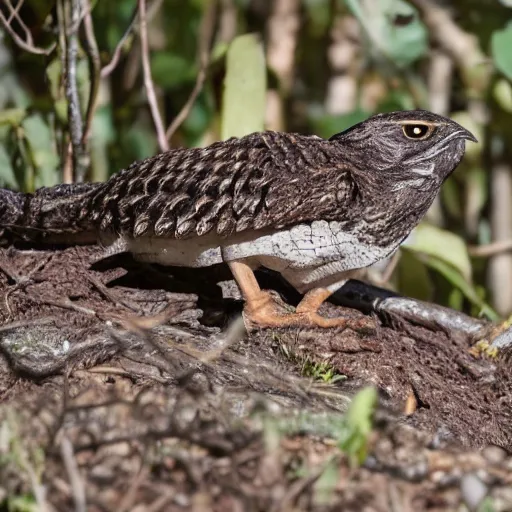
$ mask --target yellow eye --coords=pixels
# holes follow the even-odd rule
[[[404,124],[402,127],[404,135],[408,138],[418,140],[424,139],[428,138],[431,134],[433,130],[432,126],[427,124]]]

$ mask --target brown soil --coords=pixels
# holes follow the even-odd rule
[[[0,502],[6,507],[23,498],[55,510],[168,510],[217,511],[350,510],[380,511],[465,510],[512,510],[512,363],[507,358],[477,359],[469,352],[469,338],[426,329],[401,321],[388,325],[374,317],[375,328],[365,330],[262,330],[246,335],[236,320],[241,310],[240,300],[224,298],[216,281],[222,277],[222,268],[204,272],[154,268],[133,262],[129,257],[118,257],[90,264],[101,256],[100,248],[78,248],[46,251],[0,250]],[[357,468],[339,447],[335,427],[355,392],[367,383],[376,386],[380,398],[365,462]],[[318,364],[342,377],[329,386],[302,374],[320,373]],[[323,314],[362,318],[358,311],[326,304]]]

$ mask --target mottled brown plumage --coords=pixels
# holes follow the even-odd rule
[[[425,214],[446,177],[454,170],[463,156],[465,139],[476,140],[469,132],[453,121],[426,111],[407,111],[375,116],[327,140],[312,136],[272,132],[257,133],[212,144],[205,148],[172,150],[133,164],[103,184],[65,185],[37,191],[33,196],[0,191],[0,226],[5,240],[17,237],[39,241],[79,242],[86,243],[98,240],[107,245],[122,240],[124,248],[140,254],[144,260],[192,266],[203,266],[222,261],[229,262],[239,282],[250,279],[245,268],[236,272],[232,262],[245,263],[249,269],[262,264],[278,270],[300,290],[313,290],[315,284],[322,289],[343,281],[347,273],[375,262],[393,251]],[[316,293],[319,303],[326,293]]]

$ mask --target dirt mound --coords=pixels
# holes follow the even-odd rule
[[[61,511],[86,503],[89,510],[219,510],[340,510],[387,510],[400,505],[404,510],[455,509],[464,499],[470,508],[488,494],[496,510],[512,509],[512,497],[507,489],[512,482],[512,459],[506,455],[512,447],[512,373],[507,359],[477,360],[469,352],[469,338],[426,329],[402,320],[384,324],[375,316],[375,328],[363,332],[322,330],[264,330],[245,335],[236,319],[241,310],[241,301],[224,297],[216,281],[222,278],[222,269],[199,272],[151,267],[121,257],[92,264],[102,256],[99,247],[41,251],[0,250],[0,391],[3,404],[0,415],[10,454],[0,466],[0,498],[33,494],[40,505],[46,501]],[[380,402],[364,465],[355,469],[340,448],[331,424],[341,419],[354,392],[367,383],[378,387]],[[360,318],[361,312],[325,304],[323,314]]]

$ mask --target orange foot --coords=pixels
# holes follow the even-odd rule
[[[373,322],[364,319],[353,322],[341,317],[333,318],[327,318],[318,314],[318,309],[323,302],[330,294],[329,290],[321,289],[316,289],[307,293],[294,312],[289,312],[284,305],[274,298],[271,293],[264,291],[259,292],[257,296],[247,302],[244,311],[244,319],[247,328],[298,327],[344,328],[349,327],[356,329],[366,329],[374,327]]]

